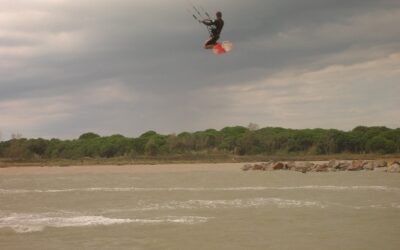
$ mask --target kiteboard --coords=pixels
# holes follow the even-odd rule
[[[218,44],[214,45],[213,50],[214,54],[219,55],[225,54],[233,49],[233,44],[229,41],[224,41],[221,43],[216,43]]]

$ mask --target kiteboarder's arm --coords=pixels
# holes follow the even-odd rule
[[[206,19],[201,22],[207,26],[210,26],[214,24],[214,22],[212,20]]]

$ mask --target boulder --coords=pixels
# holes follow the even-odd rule
[[[273,162],[263,162],[261,163],[256,163],[252,165],[251,164],[247,164],[242,167],[242,170],[246,171],[251,170],[259,170],[263,171],[272,170],[272,168],[271,166]]]
[[[310,171],[314,166],[314,164],[310,162],[296,162],[295,165],[295,169],[293,170],[305,173],[306,172]]]
[[[252,166],[252,170],[265,170],[265,164],[261,163],[257,163]]]
[[[366,161],[363,167],[364,170],[370,170],[368,171],[374,170],[374,166],[373,162],[369,161]]]
[[[324,163],[320,164],[316,164],[312,170],[314,172],[328,172],[328,168],[329,168],[328,164]]]
[[[387,172],[394,173],[400,173],[400,161],[396,161],[391,164],[390,165],[388,168]]]
[[[365,163],[365,161],[357,160],[353,160],[351,164],[352,165],[347,168],[348,171],[358,171],[363,170]]]
[[[328,164],[329,169],[332,171],[344,171],[348,169],[351,165],[349,162],[345,161],[343,161],[331,160]]]
[[[328,163],[328,167],[332,169],[336,169],[340,164],[340,162],[336,160],[330,160]]]
[[[342,162],[341,162],[339,166],[339,170],[344,171],[350,168],[351,166],[351,162],[348,162],[344,161]]]
[[[377,160],[373,162],[374,168],[384,168],[388,166],[388,163],[386,161],[382,160]]]
[[[254,167],[250,164],[246,164],[241,168],[243,171],[247,171],[252,169]]]
[[[273,170],[272,166],[273,167],[274,162],[270,161],[268,162],[262,163],[263,167],[263,170],[266,171],[271,171]]]
[[[289,170],[295,170],[296,164],[295,162],[291,161],[292,162],[287,162],[286,165],[286,169]]]
[[[272,164],[272,170],[282,170],[286,168],[284,163],[280,162],[277,162],[277,163]]]

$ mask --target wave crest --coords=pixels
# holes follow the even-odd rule
[[[43,231],[47,227],[53,227],[55,228],[70,227],[103,226],[132,223],[143,224],[162,224],[167,223],[190,224],[204,223],[208,221],[209,217],[189,216],[172,216],[142,219],[118,218],[110,218],[102,216],[84,216],[80,215],[72,216],[63,216],[60,214],[11,214],[11,215],[0,217],[0,228],[10,228],[18,233],[23,233]]]
[[[34,189],[31,190],[27,189],[0,189],[0,194],[13,194],[36,193],[51,193],[74,192],[145,192],[164,191],[168,192],[179,191],[191,191],[195,192],[202,191],[252,191],[275,190],[313,190],[336,191],[388,191],[396,192],[400,191],[400,188],[383,186],[328,186],[308,185],[306,186],[296,186],[276,187],[266,186],[244,187],[217,187],[213,188],[197,187],[172,187],[168,188],[158,187],[151,188],[135,187],[117,187],[113,188],[109,187],[97,187],[81,188],[59,189],[48,189],[44,190]]]

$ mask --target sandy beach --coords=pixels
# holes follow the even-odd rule
[[[178,172],[205,171],[240,171],[240,169],[244,163],[207,163],[209,164],[202,163],[197,164],[178,164],[136,165],[96,165],[74,166],[60,167],[62,166],[46,166],[42,167],[34,166],[12,167],[0,168],[0,175],[18,175],[23,174],[30,175],[63,174],[98,173],[155,173]]]

